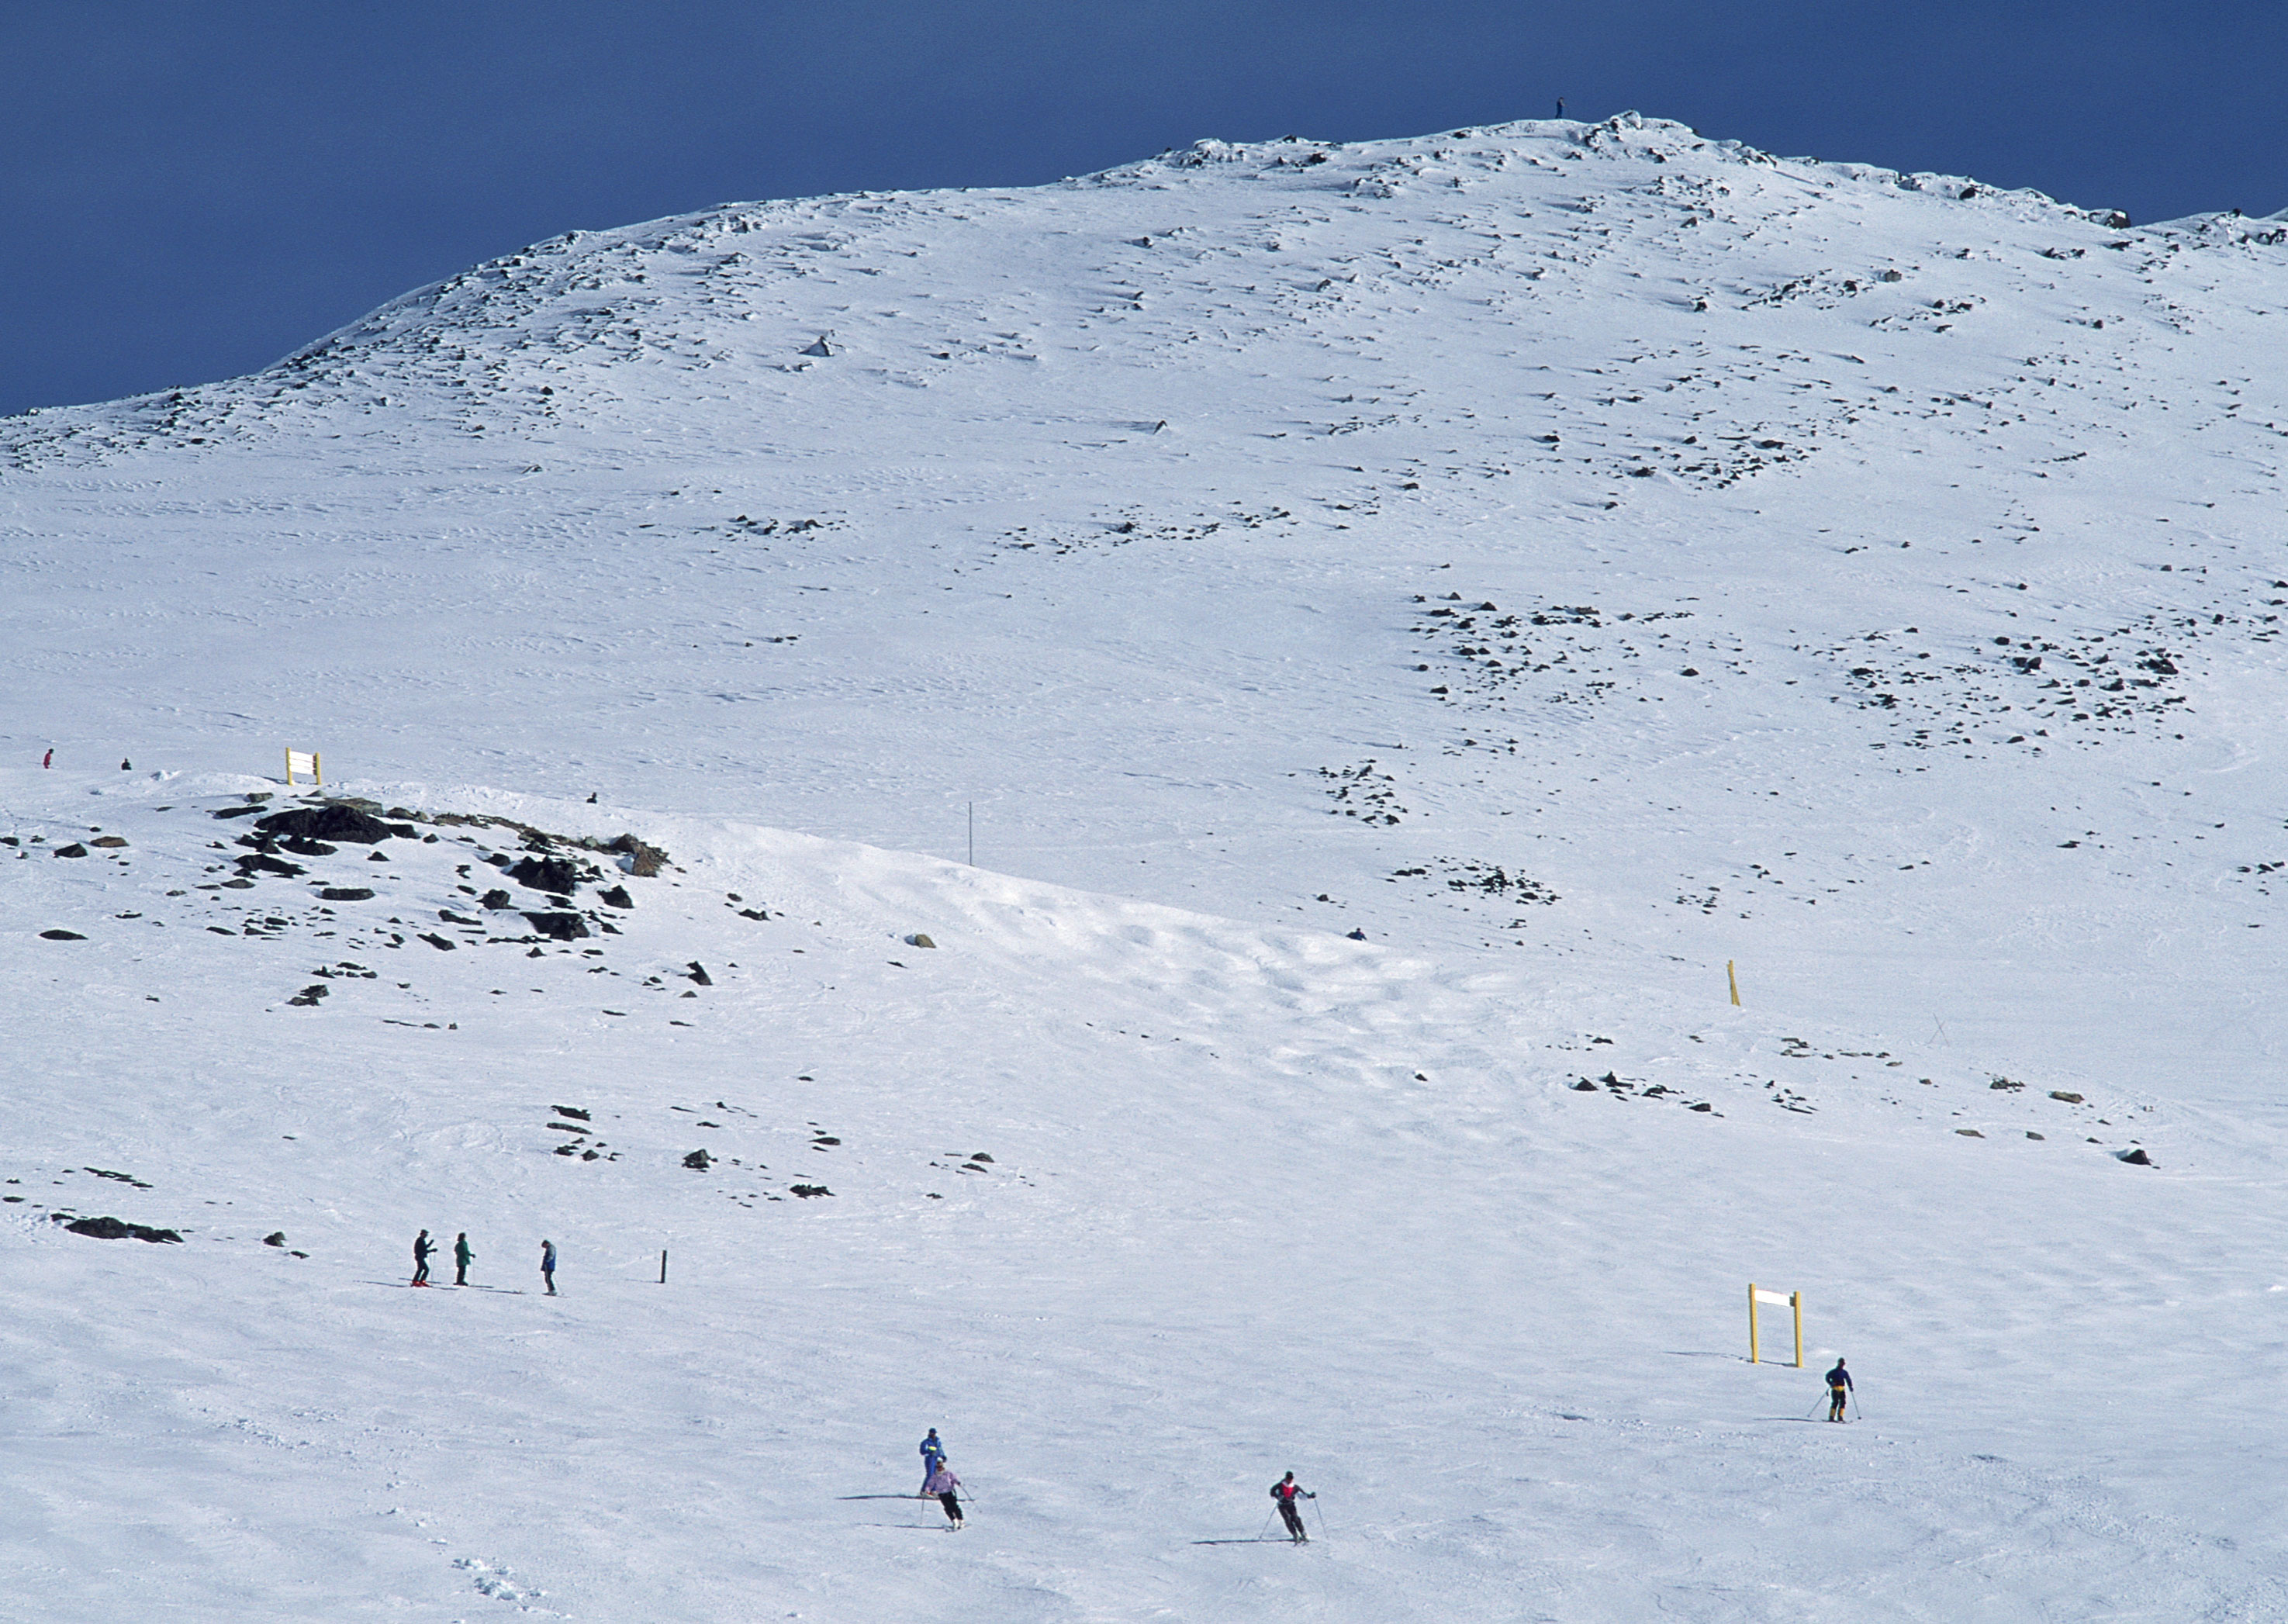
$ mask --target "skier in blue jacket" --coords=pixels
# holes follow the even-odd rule
[[[925,1485],[916,1497],[926,1498],[933,1492],[928,1487],[929,1480],[942,1465],[946,1458],[946,1452],[935,1429],[932,1427],[918,1447],[925,1464]]]
[[[1845,1409],[1854,1386],[1851,1375],[1845,1367],[1845,1360],[1839,1356],[1837,1362],[1825,1377],[1831,1394],[1831,1412],[1828,1419],[1831,1422],[1841,1422],[1846,1419]]]

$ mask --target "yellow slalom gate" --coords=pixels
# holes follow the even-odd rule
[[[1759,1304],[1790,1307],[1792,1311],[1794,1340],[1794,1367],[1800,1369],[1804,1366],[1801,1295],[1799,1292],[1783,1294],[1762,1290],[1752,1281],[1749,1286],[1749,1325],[1752,1363],[1760,1362]]]

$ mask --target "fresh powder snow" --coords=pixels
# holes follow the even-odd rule
[[[547,242],[409,295],[249,378],[0,421],[0,949],[10,1066],[0,1183],[0,1612],[21,1619],[1785,1620],[2283,1618],[2280,1229],[2284,699],[2287,229],[2234,215],[2151,225],[1965,178],[1784,158],[1627,114],[1358,144],[1212,142],[1055,186],[767,202]],[[965,1529],[916,1493],[931,1426],[965,1485]],[[1779,1307],[1747,1362],[1749,1282],[1805,1303],[1805,1368]],[[1820,1373],[1845,1355],[1860,1385],[1850,1424],[1830,1425]],[[1294,1470],[1310,1543],[1287,1542],[1267,1490]],[[286,750],[318,752],[325,786],[284,784]]]

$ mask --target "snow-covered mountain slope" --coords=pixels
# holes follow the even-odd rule
[[[1050,188],[764,203],[552,242],[411,296],[250,379],[0,422],[1,823],[10,1084],[5,1565],[33,1618],[487,1616],[504,1603],[581,1617],[1871,1619],[2274,1615],[2276,1425],[2220,1399],[2277,1374],[2280,970],[2284,395],[2272,353],[2288,301],[2279,222],[2211,218],[2151,227],[1958,179],[1781,160],[1628,115],[1356,146],[1217,144]],[[1803,1432],[1807,1379],[1738,1362],[1747,1279],[1808,1293],[1815,1343],[1866,1372],[1869,1425]],[[238,844],[285,746],[414,833],[318,855]],[[902,1472],[933,1421],[982,1499],[956,1551],[918,1550]],[[491,1294],[408,1294],[399,1256],[417,1227],[472,1233]],[[1287,1465],[1328,1490],[1321,1548],[1244,1547]],[[592,864],[560,907],[484,859]],[[55,1211],[179,1230],[181,1246],[67,1233]],[[565,1248],[569,1297],[533,1299],[540,1237]],[[620,834],[670,854],[659,875],[611,875]]]
[[[2077,1103],[1998,1081],[1934,1045],[1882,1051],[1830,1025],[1547,978],[1520,960],[1442,962],[1299,928],[1251,926],[754,828],[401,785],[380,839],[282,843],[239,780],[59,789],[17,772],[10,912],[0,950],[12,1010],[4,1561],[24,1618],[485,1618],[497,1602],[569,1618],[1231,1618],[1294,1607],[1323,1618],[2267,1617],[2284,1603],[2267,1528],[2280,1510],[2264,1423],[2210,1402],[2276,1355],[2277,1276],[2245,1256],[2251,1184],[2278,1161],[2276,1132],[2228,1145],[2193,1113],[2101,1083]],[[1741,1294],[1750,1278],[1807,1293],[1815,1363],[1847,1348],[1867,1385],[1864,1425],[1807,1423],[1813,1374],[1742,1361]],[[939,1551],[909,1451],[933,1422],[978,1499],[958,1549]],[[1258,1543],[1270,1478],[1292,1465],[1323,1494],[1323,1539],[1307,1553]],[[473,1239],[476,1290],[403,1288],[417,1228]],[[179,1245],[68,1233],[96,1216],[180,1235]],[[560,1299],[539,1295],[540,1240],[561,1248]],[[1790,1355],[1785,1311],[1768,1314],[1766,1350]]]

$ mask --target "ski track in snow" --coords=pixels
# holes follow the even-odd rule
[[[2136,229],[2028,194],[1761,154],[1633,115],[1349,146],[1214,143],[1054,187],[749,203],[541,245],[412,295],[250,379],[0,422],[1,965],[10,993],[0,1573],[26,1620],[465,1618],[2177,1620],[2284,1617],[2270,1382],[2280,1366],[2275,1001],[2288,836],[2264,769],[2282,727],[2281,383],[2260,367],[2284,311],[2278,223],[2220,216]],[[254,836],[288,744],[413,835],[306,854]],[[1743,1362],[1747,1280],[1807,1294],[1810,1362],[1850,1356],[1867,1414],[1828,1427],[1815,1373]],[[958,1540],[911,1490],[928,1424],[977,1496]],[[469,1232],[480,1290],[406,1290],[409,1243]],[[1310,1547],[1248,1541],[1288,1466],[1321,1495]],[[552,853],[592,867],[560,906],[504,867]],[[70,1234],[55,1216],[178,1230],[179,1245]],[[624,833],[668,853],[654,876],[600,847]],[[544,937],[525,913],[576,913],[586,936]],[[536,1277],[542,1237],[563,1249],[558,1299]]]

